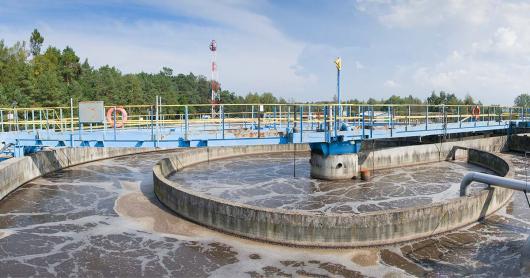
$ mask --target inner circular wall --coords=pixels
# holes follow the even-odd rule
[[[197,223],[225,232],[258,240],[301,246],[345,247],[369,246],[395,243],[433,235],[461,227],[474,222],[494,212],[506,204],[512,194],[511,190],[493,187],[476,195],[457,198],[443,202],[401,209],[396,209],[356,214],[334,213],[322,213],[264,208],[234,202],[190,190],[166,178],[173,173],[190,165],[211,160],[243,155],[280,152],[307,151],[308,145],[261,145],[251,146],[189,149],[160,161],[153,169],[155,193],[161,202],[179,215]],[[377,169],[439,161],[452,158],[459,146],[467,149],[469,163],[474,163],[493,171],[501,176],[510,175],[508,162],[496,155],[478,148],[495,151],[500,149],[502,141],[495,138],[488,138],[432,145],[424,145],[395,148],[371,152],[360,164],[370,164],[370,168]]]

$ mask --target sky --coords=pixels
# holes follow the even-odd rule
[[[22,40],[28,41],[32,29],[37,28],[45,39],[44,44],[63,48],[70,45],[83,60],[87,58],[94,67],[108,65],[115,66],[124,73],[148,72],[157,73],[165,66],[174,69],[175,73],[192,73],[210,76],[210,52],[208,48],[210,40],[215,39],[218,45],[217,60],[221,88],[243,95],[249,92],[271,92],[288,100],[301,101],[331,100],[336,92],[336,71],[333,61],[338,56],[342,57],[343,67],[341,74],[341,99],[387,98],[393,94],[404,96],[411,95],[424,99],[433,91],[445,91],[463,98],[467,93],[486,104],[510,105],[518,94],[528,92],[530,85],[530,1],[474,0],[413,1],[373,0],[253,0],[93,1],[20,1],[0,0],[0,37],[9,45]]]

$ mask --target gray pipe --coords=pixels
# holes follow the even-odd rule
[[[527,182],[498,176],[487,174],[475,172],[470,172],[464,176],[461,182],[460,189],[460,196],[465,196],[467,192],[467,188],[471,182],[475,181],[487,184],[519,191],[530,191]]]

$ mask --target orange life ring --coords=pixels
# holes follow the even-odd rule
[[[115,127],[119,128],[124,126],[124,125],[127,121],[128,114],[127,114],[126,110],[122,107],[115,107],[117,108],[112,107],[107,110],[106,117],[108,124],[112,127],[114,127],[114,110],[116,110],[116,116],[118,112],[120,112],[122,117],[121,116],[121,121],[118,121],[117,119]]]
[[[473,106],[472,113],[472,114],[476,120],[479,120],[480,116],[480,108],[479,106],[475,106],[474,108]]]

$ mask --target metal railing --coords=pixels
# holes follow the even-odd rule
[[[395,130],[402,132],[502,125],[512,121],[528,121],[528,108],[489,105],[480,105],[480,114],[474,112],[473,105],[428,105],[414,104],[408,105],[376,104],[372,105],[364,104],[285,104],[222,104],[217,106],[218,113],[211,115],[211,104],[187,105],[157,104],[151,105],[139,105],[105,106],[105,108],[122,107],[128,112],[128,120],[120,128],[107,124],[78,124],[78,107],[0,108],[0,132],[21,131],[42,132],[40,131],[57,132],[96,131],[105,129],[122,130],[150,130],[154,133],[167,128],[179,130],[186,139],[193,131],[216,132],[218,138],[224,139],[227,132],[238,138],[247,138],[277,136],[285,131],[292,130],[296,132],[319,131],[337,126],[358,132],[361,137],[372,137],[374,131],[387,131],[392,137]],[[114,116],[119,123],[122,119],[121,113]]]

